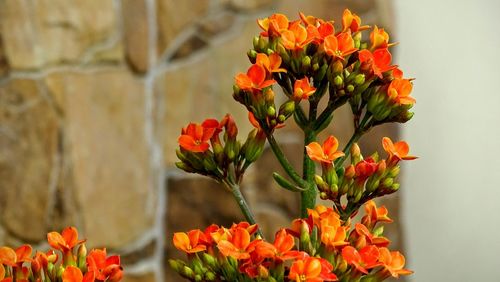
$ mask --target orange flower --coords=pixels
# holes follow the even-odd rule
[[[390,272],[391,276],[397,278],[401,275],[408,275],[413,273],[413,271],[403,268],[405,264],[405,259],[403,255],[399,252],[395,251],[390,251],[386,248],[380,248],[379,251],[380,253],[379,260],[383,265],[386,270]]]
[[[267,18],[263,19],[258,19],[257,22],[260,27],[264,30],[261,34],[262,36],[269,37],[278,36],[282,33],[281,32],[287,29],[288,29],[289,24],[289,20],[288,19],[285,15],[277,13],[278,14],[274,14]]]
[[[412,90],[412,84],[409,79],[394,78],[396,79],[392,80],[388,88],[387,92],[390,98],[395,100],[397,104],[406,105],[411,105],[415,103],[416,101],[413,97],[409,97]]]
[[[336,36],[334,35],[330,35],[324,38],[324,44],[323,44],[325,52],[329,55],[342,60],[347,56],[353,53],[358,49],[355,48],[354,41],[350,33],[351,32],[342,32]]]
[[[187,233],[183,232],[178,232],[174,233],[173,239],[173,243],[176,248],[189,254],[195,253],[206,250],[206,246],[200,243],[200,236],[202,240],[204,236],[205,237],[204,233],[199,230],[192,230]]]
[[[306,146],[306,150],[308,155],[312,160],[327,163],[332,163],[336,159],[345,155],[342,151],[337,151],[338,145],[338,140],[333,136],[329,136],[325,141],[322,146],[318,142],[313,142]]]
[[[321,234],[321,241],[327,248],[332,249],[349,244],[346,241],[347,234],[346,230],[347,228],[345,227],[333,225],[326,219],[321,220],[321,228],[320,226]]]
[[[391,243],[388,239],[382,236],[374,236],[366,226],[360,223],[356,223],[355,228],[350,234],[349,239],[351,241],[352,245],[359,249],[364,247],[368,245],[374,245],[378,247],[386,247]]]
[[[272,53],[271,55],[267,56],[266,54],[262,53],[258,53],[256,59],[256,64],[263,66],[269,73],[280,72],[286,72],[287,70],[283,68],[280,68],[282,62],[282,58],[276,53]]]
[[[365,274],[368,274],[368,269],[374,268],[380,265],[378,262],[379,256],[379,250],[376,246],[368,245],[363,248],[358,252],[355,248],[351,246],[347,246],[342,249],[342,256],[345,261],[349,264],[354,265],[357,270]]]
[[[93,249],[89,254],[86,259],[87,263],[88,271],[94,273],[96,279],[98,280],[114,282],[119,281],[123,275],[122,267],[120,265],[120,257],[116,255],[107,257],[106,249]]]
[[[184,149],[193,152],[204,152],[208,150],[210,146],[208,142],[216,132],[218,128],[211,125],[211,122],[206,121],[215,121],[215,123],[219,124],[216,120],[208,119],[201,125],[194,123],[190,123],[187,127],[182,129],[181,134],[178,140],[179,145]]]
[[[355,32],[364,30],[369,28],[369,26],[361,26],[361,20],[359,16],[353,13],[348,9],[345,9],[343,13],[342,22],[343,29],[342,31],[344,32],[348,30],[348,28],[351,32]]]
[[[235,78],[236,84],[240,89],[245,90],[261,89],[269,86],[275,83],[275,80],[272,79],[266,80],[266,75],[267,75],[266,71],[264,67],[258,64],[253,64],[248,70],[246,74],[242,73],[238,74]]]
[[[282,43],[285,48],[291,50],[302,50],[304,46],[311,42],[313,38],[308,38],[308,32],[304,26],[300,25],[300,21],[294,21],[290,26],[288,30],[283,30],[281,34]]]
[[[292,264],[288,278],[294,281],[301,282],[312,282],[333,281],[337,281],[336,274],[332,273],[333,267],[330,263],[323,259],[314,257],[305,257],[307,258],[297,260]]]
[[[387,222],[389,223],[394,221],[388,217],[388,211],[386,207],[385,206],[377,207],[375,201],[371,200],[365,203],[365,211],[366,215],[362,218],[362,223],[369,228],[373,228],[377,222]]]
[[[388,160],[387,162],[388,166],[392,166],[396,164],[401,160],[413,160],[417,158],[417,157],[409,155],[408,156],[409,150],[409,145],[404,141],[398,141],[400,142],[393,143],[391,139],[385,136],[382,140],[382,144],[384,149],[387,153],[389,156],[388,155]]]
[[[250,258],[250,253],[253,249],[251,248],[260,240],[253,241],[251,245],[250,237],[250,233],[246,229],[241,227],[237,227],[234,231],[231,237],[226,240],[220,240],[217,245],[220,252],[225,256],[230,256],[236,259],[246,259]]]
[[[316,90],[316,88],[310,85],[309,79],[306,77],[302,78],[304,79],[297,80],[295,81],[294,86],[294,92],[293,94],[294,98],[298,99],[308,99],[308,97],[312,95]]]
[[[0,250],[0,264],[4,265],[15,266],[17,261],[17,257],[16,252],[12,249],[8,247],[1,247]]]
[[[87,272],[84,276],[79,268],[74,266],[69,266],[67,267],[66,267],[62,275],[62,281],[65,282],[91,282],[95,281],[94,273],[91,271]]]
[[[359,52],[359,60],[362,64],[366,65],[371,72],[376,75],[380,78],[383,78],[382,73],[396,68],[398,66],[390,65],[392,58],[390,53],[386,47],[382,49],[378,49],[372,52],[368,50],[364,49]]]
[[[51,232],[47,234],[48,244],[53,248],[61,251],[65,253],[72,250],[75,246],[85,241],[86,240],[78,240],[78,232],[75,227],[68,227],[63,230],[61,234],[57,232]]]
[[[370,40],[372,44],[371,49],[372,50],[378,49],[381,48],[385,48],[390,47],[389,40],[389,36],[387,32],[382,28],[380,29],[375,25],[373,30],[370,34]]]

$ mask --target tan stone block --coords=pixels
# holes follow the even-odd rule
[[[172,42],[181,32],[184,29],[201,19],[208,9],[210,2],[209,0],[185,0],[181,1],[165,0],[157,0],[157,6],[158,36],[158,53],[162,55],[166,48],[170,47]]]
[[[271,0],[233,0],[229,1],[229,6],[233,9],[240,11],[244,11],[246,12],[259,9],[265,8],[270,6],[275,1]]]
[[[55,111],[41,94],[36,81],[27,79],[14,79],[0,86],[0,215],[3,227],[10,237],[15,237],[27,242],[37,242],[45,238],[48,212],[51,208],[51,196],[58,165],[57,158],[59,143],[58,137],[59,123],[57,115]]]
[[[125,270],[123,279],[121,280],[124,282],[151,282],[158,281],[156,276],[154,273],[150,272],[151,273],[137,274],[130,274]],[[168,280],[166,281],[170,281],[172,280]]]
[[[184,64],[168,70],[157,78],[155,84],[155,93],[159,114],[158,129],[160,133],[164,151],[164,159],[167,166],[171,167],[176,160],[175,150],[178,146],[177,141],[181,128],[191,122],[201,122],[206,118],[214,118],[221,119],[226,113],[230,113],[235,117],[239,130],[240,140],[244,140],[252,127],[248,121],[246,109],[232,98],[232,87],[234,83],[234,76],[239,72],[246,72],[250,64],[246,55],[246,51],[251,48],[251,41],[254,35],[259,32],[256,23],[252,20],[239,27],[235,27],[238,31],[225,41],[210,46],[210,50]]]
[[[33,69],[49,64],[71,63],[79,61],[84,53],[93,45],[103,41],[117,30],[117,22],[112,0],[79,0],[75,1],[55,0],[41,0],[37,1],[19,0],[0,1],[0,28],[4,41],[5,53],[10,64],[13,69]]]
[[[124,37],[126,54],[127,60],[133,69],[138,72],[143,73],[147,71],[148,67],[149,33],[147,9],[145,0],[124,0],[122,3],[122,13],[124,25]]]
[[[7,75],[9,68],[3,45],[3,41],[1,31],[0,33],[0,78],[6,75]]]
[[[83,223],[83,232],[93,246],[105,246],[109,248],[118,248],[137,239],[146,230],[153,226],[157,202],[155,181],[156,177],[151,168],[149,148],[145,133],[146,124],[144,83],[123,70],[109,70],[90,73],[69,72],[52,74],[47,79],[47,85],[62,109],[66,126],[63,135],[67,143],[64,157],[72,167],[72,180]]]

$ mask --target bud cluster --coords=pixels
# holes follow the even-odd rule
[[[106,249],[94,249],[88,252],[85,246],[85,240],[78,240],[78,231],[73,227],[68,227],[60,233],[56,232],[51,232],[47,234],[48,243],[52,247],[46,252],[35,251],[37,252],[32,256],[33,248],[29,245],[24,245],[15,249],[5,246],[0,248],[0,281],[5,282],[25,282],[30,281],[41,282],[45,281],[52,282],[60,281],[65,282],[84,282],[103,281],[116,282],[122,280],[123,272],[120,263],[120,257],[116,255],[111,256],[107,256]]]
[[[207,119],[201,124],[191,123],[186,127],[182,129],[179,139],[180,148],[176,152],[180,162],[175,163],[177,167],[185,171],[209,176],[219,181],[223,181],[229,177],[240,180],[248,166],[253,162],[261,155],[265,141],[265,136],[252,115],[249,116],[251,122],[256,128],[249,133],[246,141],[242,144],[237,138],[238,130],[235,121],[231,115],[227,114],[220,122],[214,119]]]

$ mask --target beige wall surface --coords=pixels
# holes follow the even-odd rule
[[[407,71],[407,76],[416,77],[414,95],[418,101],[415,107],[416,114],[409,126],[403,130],[404,137],[410,142],[412,151],[421,158],[406,165],[404,182],[406,187],[402,194],[402,211],[406,229],[406,242],[409,264],[416,273],[409,280],[430,282],[439,281],[500,281],[500,240],[498,235],[500,231],[500,186],[499,182],[500,158],[500,90],[499,86],[500,64],[500,39],[498,35],[500,1],[395,1],[398,39],[401,43],[398,61]]]

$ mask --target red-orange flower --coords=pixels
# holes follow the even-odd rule
[[[282,31],[288,29],[289,24],[289,20],[288,19],[285,15],[277,13],[278,14],[274,14],[267,18],[257,20],[258,25],[264,30],[261,34],[263,36],[267,37],[267,36],[271,37],[280,35]]]
[[[383,78],[382,73],[396,68],[396,66],[391,64],[392,57],[390,53],[387,48],[381,48],[383,49],[378,49],[372,52],[366,49],[359,51],[359,61],[365,66],[374,74],[381,78]]]
[[[400,142],[393,143],[391,139],[387,137],[382,138],[382,144],[385,151],[387,152],[388,156],[388,166],[391,166],[396,164],[401,160],[413,160],[417,158],[418,157],[414,156],[408,155],[409,151],[409,145],[404,141],[398,141]]]
[[[379,256],[379,251],[377,247],[372,245],[369,245],[362,248],[359,252],[355,248],[351,246],[347,246],[342,249],[342,256],[347,263],[354,265],[357,270],[365,274],[368,274],[368,269],[376,267],[380,265],[378,262]]]
[[[352,32],[355,32],[364,30],[369,28],[369,26],[361,26],[361,20],[359,16],[353,13],[348,9],[345,9],[343,13],[342,20],[343,32],[347,31],[348,29]]]
[[[355,52],[357,49],[355,48],[354,41],[350,33],[351,32],[343,32],[337,35],[330,35],[325,38],[323,44],[325,52],[329,55],[342,60],[347,56]]]
[[[355,165],[355,174],[357,178],[360,182],[365,180],[372,175],[377,171],[378,165],[371,157],[365,158],[367,159],[362,160]]]
[[[269,73],[280,72],[286,72],[287,70],[283,68],[280,68],[282,62],[282,58],[276,53],[272,53],[271,55],[267,56],[266,54],[262,53],[258,53],[256,59],[256,64],[263,66]]]
[[[385,206],[377,207],[375,201],[371,200],[365,203],[365,211],[366,215],[362,218],[362,223],[369,228],[373,228],[374,225],[378,222],[389,222],[387,223],[393,222],[393,220],[389,218],[387,209]]]
[[[409,97],[412,90],[412,84],[409,79],[394,78],[396,79],[392,80],[388,88],[387,93],[391,99],[394,99],[397,104],[406,105],[411,105],[415,103],[416,101],[413,97]]]
[[[283,30],[281,33],[281,37],[283,46],[287,49],[294,50],[301,50],[306,45],[311,42],[313,38],[308,37],[308,33],[305,27],[300,24],[300,21],[294,21],[290,26],[288,30]]]
[[[214,121],[218,125],[218,121],[210,119],[207,119],[202,125],[194,123],[190,123],[187,127],[182,129],[181,135],[178,140],[179,145],[184,149],[193,152],[204,152],[208,150],[210,146],[208,142],[212,137],[217,130],[217,127],[207,125],[212,123],[206,121]]]
[[[91,271],[87,272],[84,276],[81,271],[78,267],[73,266],[69,266],[67,267],[66,267],[62,275],[62,281],[65,282],[91,282],[95,281],[94,273]]]
[[[336,274],[332,273],[333,267],[330,263],[323,259],[314,257],[305,257],[307,258],[297,260],[292,264],[288,278],[294,281],[301,282],[312,282],[333,281],[337,281]]]
[[[317,142],[313,142],[306,146],[306,150],[308,155],[312,160],[327,163],[331,163],[336,159],[345,155],[342,151],[337,151],[338,145],[338,140],[333,136],[329,136],[325,141],[322,146]]]
[[[405,263],[405,259],[403,255],[399,252],[395,251],[390,251],[386,248],[380,248],[379,251],[380,253],[379,260],[383,265],[386,270],[390,272],[391,276],[397,278],[401,275],[408,275],[413,273],[413,271],[404,268]]]
[[[176,248],[189,254],[207,250],[205,244],[201,244],[205,236],[205,234],[199,230],[192,230],[187,233],[183,232],[178,232],[174,233],[173,239],[173,243]]]
[[[312,95],[316,90],[316,88],[310,85],[309,79],[306,76],[302,79],[296,80],[294,84],[294,92],[293,94],[294,98],[298,99],[308,99],[308,97]]]
[[[382,28],[379,29],[376,25],[373,30],[370,34],[370,40],[372,44],[371,49],[372,50],[378,49],[381,48],[385,48],[390,47],[389,40],[389,36],[387,32]]]
[[[236,84],[240,89],[245,90],[261,89],[269,86],[275,83],[275,80],[272,79],[266,80],[267,73],[264,67],[258,64],[253,64],[248,70],[246,74],[242,73],[238,74],[235,78]]]
[[[123,273],[122,268],[120,264],[120,257],[116,255],[111,256],[107,257],[106,249],[96,249],[91,251],[87,257],[87,263],[88,271],[94,273],[96,279],[98,280],[114,282],[121,280]]]
[[[65,253],[72,250],[75,246],[85,241],[86,240],[78,240],[78,232],[75,227],[68,227],[63,230],[61,234],[57,232],[51,232],[47,234],[48,244],[53,248],[61,251]]]
[[[251,245],[250,234],[245,228],[239,227],[232,232],[232,236],[226,240],[220,240],[217,245],[220,252],[225,256],[230,256],[236,259],[246,259],[250,258],[250,253],[253,249],[251,248],[259,241],[253,241]]]

